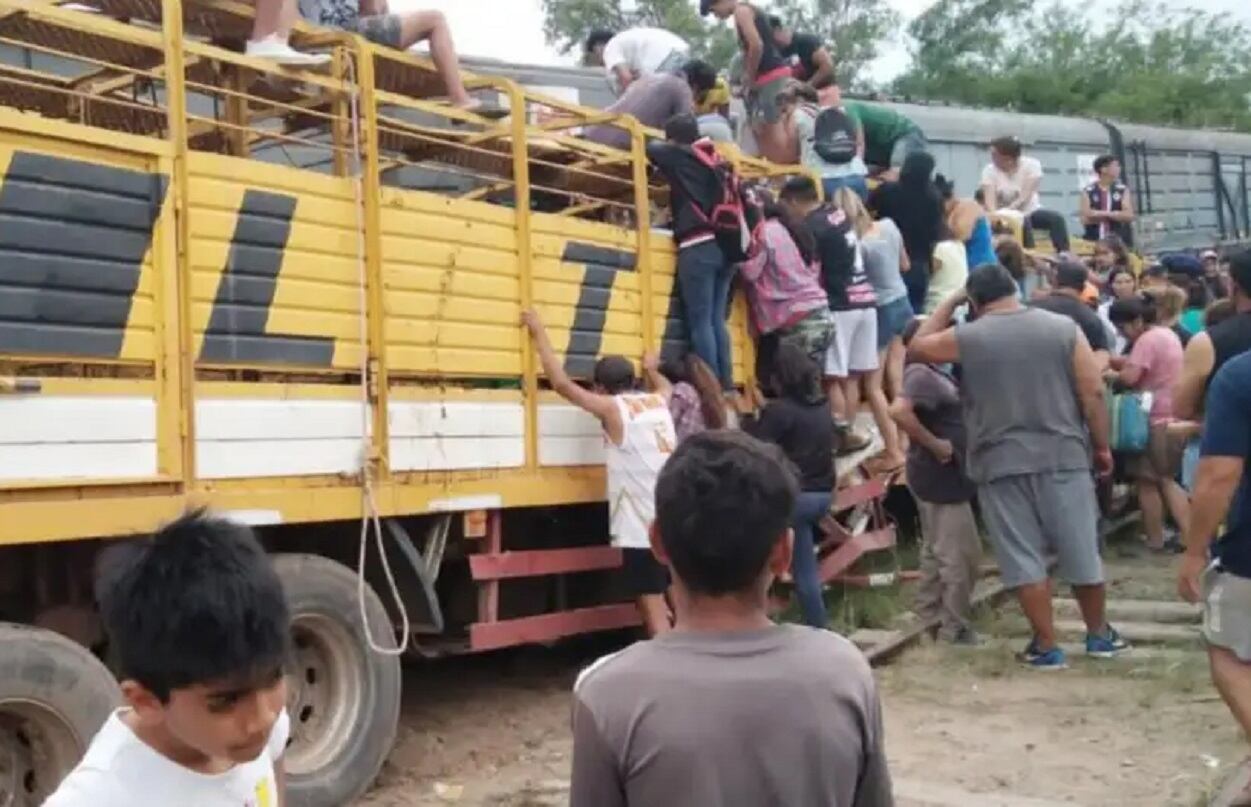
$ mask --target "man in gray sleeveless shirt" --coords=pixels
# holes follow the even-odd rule
[[[971,272],[965,288],[951,297],[923,324],[911,344],[910,357],[932,363],[958,362],[962,369],[962,401],[968,437],[968,472],[978,488],[979,503],[992,540],[1004,585],[1014,589],[1035,634],[1021,659],[1036,669],[1059,669],[1066,666],[1065,654],[1056,641],[1046,557],[1052,551],[1058,556],[1056,576],[1072,585],[1087,626],[1086,653],[1107,659],[1128,647],[1105,619],[1105,592],[1097,534],[1098,508],[1091,470],[1091,445],[1099,474],[1111,472],[1107,417],[1099,368],[1089,343],[1072,319],[1019,304],[1016,283],[1005,268],[988,264]],[[955,310],[968,301],[976,319],[949,328]]]

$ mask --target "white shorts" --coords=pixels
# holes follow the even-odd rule
[[[852,373],[867,373],[878,369],[877,326],[877,313],[874,307],[831,312],[834,322],[834,335],[826,354],[824,371],[826,377],[845,378]]]

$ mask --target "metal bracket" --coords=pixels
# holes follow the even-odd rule
[[[397,519],[384,519],[386,531],[391,540],[387,545],[392,568],[396,572],[397,584],[409,610],[412,630],[417,633],[438,634],[444,632],[444,619],[435,586],[442,560],[451,521],[451,514],[438,516],[427,532],[425,540],[425,554],[418,550],[402,523]]]

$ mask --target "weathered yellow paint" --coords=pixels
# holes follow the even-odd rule
[[[560,400],[541,389],[533,350],[519,325],[519,312],[530,304],[540,309],[558,351],[566,347],[584,285],[585,266],[565,259],[570,243],[631,254],[636,267],[615,271],[599,352],[638,357],[666,333],[676,258],[670,239],[650,230],[642,128],[627,120],[632,139],[630,153],[588,148],[588,162],[628,164],[635,189],[626,199],[642,224],[633,229],[530,210],[529,142],[573,143],[570,137],[543,132],[523,114],[529,104],[544,104],[584,119],[592,113],[523,89],[509,80],[469,77],[471,84],[496,88],[518,113],[511,122],[475,137],[512,145],[516,208],[381,186],[378,104],[384,101],[430,111],[440,107],[375,90],[372,73],[381,51],[357,37],[336,40],[335,66],[328,76],[294,71],[306,85],[322,87],[337,114],[346,114],[351,64],[358,70],[363,176],[352,176],[353,161],[339,156],[333,176],[190,149],[185,66],[198,58],[212,58],[233,71],[271,72],[268,64],[182,37],[179,0],[162,0],[167,21],[160,32],[129,26],[30,0],[10,0],[35,18],[86,29],[164,55],[170,122],[160,137],[137,137],[0,109],[0,169],[17,149],[160,174],[170,182],[141,270],[118,358],[0,356],[0,362],[38,364],[45,395],[156,397],[158,473],[153,479],[0,483],[0,544],[64,540],[147,531],[189,506],[276,511],[289,524],[360,518],[360,483],[349,477],[321,476],[207,481],[196,476],[195,407],[197,400],[224,398],[300,401],[359,401],[361,356],[367,359],[377,500],[382,516],[425,513],[435,501],[493,494],[506,508],[602,501],[603,469],[538,467],[538,406]],[[246,194],[257,191],[294,197],[294,211],[266,324],[266,333],[334,339],[331,367],[231,366],[233,380],[198,361]],[[519,469],[392,473],[387,466],[388,402],[508,402],[525,404],[526,466]],[[751,354],[742,305],[735,305],[732,322],[737,377],[748,382]],[[351,133],[342,120],[334,127],[335,143],[348,146]],[[771,167],[744,159],[744,170],[764,176]],[[425,61],[388,53],[385,58],[429,67]],[[473,388],[487,383],[508,388]]]

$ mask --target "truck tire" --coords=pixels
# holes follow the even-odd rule
[[[93,737],[122,699],[115,676],[87,649],[55,633],[23,625],[0,623],[0,804],[35,807],[43,803],[78,762]]]
[[[296,667],[289,679],[288,709],[293,730],[284,760],[287,779],[287,804],[291,807],[342,807],[360,796],[373,782],[390,751],[396,735],[401,701],[401,668],[399,658],[371,652],[361,621],[356,572],[339,563],[316,555],[281,554],[273,557],[274,567],[283,584],[291,612]],[[393,648],[394,634],[388,614],[377,595],[366,586],[366,607],[375,641]]]

